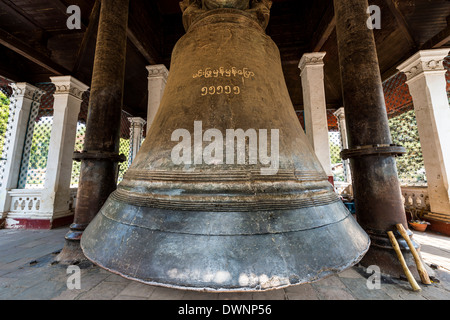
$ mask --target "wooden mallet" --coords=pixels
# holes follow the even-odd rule
[[[398,243],[392,231],[388,231],[387,233],[390,239],[391,243],[393,247],[402,266],[404,272],[410,284],[415,292],[418,292],[422,290],[416,281],[408,268],[408,267],[402,253]]]
[[[428,285],[432,284],[432,283],[426,270],[423,265],[422,261],[420,257],[411,240],[402,224],[397,224],[396,227],[399,232],[405,240],[407,243],[410,249],[415,261],[419,275],[423,284]]]

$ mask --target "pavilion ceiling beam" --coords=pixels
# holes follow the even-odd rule
[[[450,16],[447,18],[448,26],[426,42],[417,50],[414,46],[409,52],[389,68],[382,73],[382,77],[383,81],[395,74],[399,72],[397,68],[400,64],[406,60],[418,50],[422,50],[435,49],[440,48],[450,42]]]
[[[312,52],[316,52],[320,51],[333,32],[336,26],[336,21],[334,13],[334,9],[332,5],[327,7],[327,9],[321,21],[317,30],[314,34],[311,43],[311,48]]]
[[[12,1],[10,0],[4,0],[3,3],[8,7],[4,7],[5,10],[14,15],[19,15],[21,20],[32,27],[38,29],[42,31],[44,31],[43,27],[33,19],[28,16],[23,10]]]
[[[154,59],[155,54],[153,49],[143,42],[139,40],[135,33],[129,28],[128,27],[127,34],[128,38],[131,42],[147,61],[150,65],[153,65],[157,63],[155,57]]]
[[[42,67],[49,71],[53,74],[58,75],[70,75],[71,73],[66,69],[58,64],[54,62],[47,56],[38,51],[19,39],[0,28],[0,44],[6,47],[24,57]]]
[[[67,10],[68,6],[64,1],[60,0],[57,0],[53,1],[53,3],[55,7],[56,8],[62,12],[62,13],[67,14]]]
[[[85,32],[77,55],[77,59],[72,72],[76,75],[80,68],[83,60],[86,54],[87,48],[90,41],[96,34],[98,24],[100,12],[100,6],[101,0],[96,0],[90,15],[89,22]]]
[[[160,14],[157,6],[146,1],[130,1],[129,21],[127,35],[129,40],[138,51],[145,59],[149,65],[161,63],[161,57],[158,48],[159,46],[158,41],[161,36]]]
[[[421,46],[420,50],[433,49],[441,48],[443,46],[450,42],[450,25],[448,25],[448,26],[429,40],[424,44]]]
[[[397,1],[391,0],[385,0],[392,14],[393,14],[400,29],[409,43],[411,47],[416,48],[417,44],[411,32],[408,24],[403,15],[399,9],[397,3]]]

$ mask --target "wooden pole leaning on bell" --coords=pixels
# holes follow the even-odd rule
[[[417,292],[421,291],[421,289],[414,278],[408,267],[401,251],[398,243],[392,231],[388,231],[387,233],[394,249],[400,262],[404,272],[410,284],[415,292]]]
[[[428,285],[432,284],[427,272],[423,265],[422,261],[420,257],[411,240],[402,224],[397,224],[396,227],[399,232],[405,240],[407,243],[410,249],[416,263],[417,269],[418,272],[421,279],[422,283]]]

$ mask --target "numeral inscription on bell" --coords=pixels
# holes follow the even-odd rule
[[[223,95],[221,94],[228,95],[238,95],[242,92],[239,86],[210,86],[208,87],[203,87],[201,90],[201,94],[202,96],[213,95]]]

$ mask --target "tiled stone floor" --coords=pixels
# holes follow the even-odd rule
[[[407,282],[399,279],[383,278],[380,289],[369,290],[367,284],[369,275],[361,267],[354,267],[342,273],[317,282],[263,293],[202,293],[150,286],[125,279],[94,266],[81,266],[81,290],[67,288],[67,267],[52,263],[57,251],[62,250],[66,228],[47,231],[17,230],[0,230],[0,300],[7,300],[450,300],[450,238],[430,233],[416,233],[415,238],[422,246],[422,255],[426,263],[437,265],[436,278],[440,281],[430,286],[421,285],[423,290],[419,293],[413,292]]]

